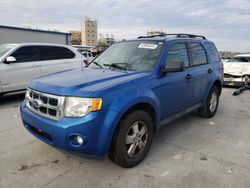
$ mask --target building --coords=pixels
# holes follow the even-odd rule
[[[97,21],[93,20],[90,20],[90,18],[86,17],[84,21],[82,22],[82,26],[81,30],[82,29],[81,33],[82,37],[82,45],[92,46],[96,46],[97,44]]]
[[[74,45],[80,45],[81,43],[81,31],[70,31],[71,35],[71,44]]]
[[[113,44],[114,42],[115,44],[115,39],[113,34],[106,34],[105,38],[104,35],[100,34],[99,36],[100,36],[98,41],[98,45],[107,46],[109,46]]]
[[[49,31],[36,29],[26,28],[17,27],[0,25],[0,46],[1,44],[12,43],[47,43],[66,44],[70,44],[71,38],[71,37],[70,33],[67,33],[55,31]]]

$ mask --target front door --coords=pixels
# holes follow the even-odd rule
[[[2,87],[3,92],[13,91],[17,90],[21,90],[25,89],[28,83],[34,79],[40,77],[40,65],[38,48],[35,46],[24,46],[26,47],[21,47],[15,51],[11,54],[8,56],[12,56],[16,58],[16,61],[8,64],[4,61],[0,64],[1,67],[0,72],[1,81]]]
[[[194,83],[193,73],[191,68],[189,68],[190,63],[189,62],[189,56],[187,50],[187,45],[184,43],[175,43],[170,46],[167,54],[165,63],[176,61],[180,61],[184,62],[185,66],[184,71],[176,72],[170,72],[165,75],[161,80],[161,102],[162,100],[161,107],[162,115],[161,119],[164,119],[193,105],[193,101]]]

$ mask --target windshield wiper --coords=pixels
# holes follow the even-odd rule
[[[120,69],[121,70],[127,70],[127,65],[129,64],[125,63],[114,63],[110,64],[102,64],[105,66],[109,66],[111,69],[111,67]],[[121,66],[121,65],[125,65],[126,66]]]
[[[93,62],[90,62],[88,66],[93,63],[94,64],[103,69],[103,66],[95,61],[91,61]]]

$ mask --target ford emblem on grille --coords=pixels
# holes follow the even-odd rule
[[[33,107],[38,108],[44,103],[40,100],[36,99],[35,100],[34,99],[32,103]]]

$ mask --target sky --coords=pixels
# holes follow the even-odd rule
[[[189,33],[203,35],[215,43],[219,50],[243,52],[250,52],[250,0],[194,0],[190,1],[186,0],[175,0],[173,1],[167,0],[100,0],[0,0],[0,25],[21,26],[29,26],[33,28],[48,29],[52,30],[55,29],[61,31],[80,30],[80,24],[86,16],[98,21],[98,32],[103,34],[112,33],[116,39],[132,39],[142,35],[146,35],[147,30],[162,30],[168,33]]]

